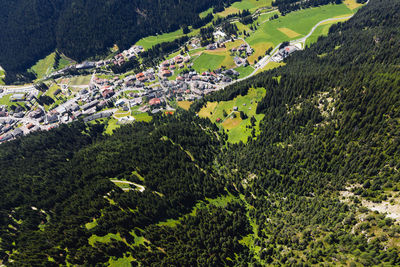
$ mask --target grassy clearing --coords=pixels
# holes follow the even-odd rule
[[[34,66],[32,66],[30,70],[34,72],[36,74],[37,78],[37,79],[41,79],[45,77],[45,76],[49,74],[54,70],[53,67],[53,66],[55,62],[55,52],[52,53],[43,59],[39,60]]]
[[[240,10],[238,8],[231,6],[227,8],[226,7],[224,11],[217,13],[217,16],[224,17],[225,17],[231,14],[238,13]]]
[[[160,34],[160,35],[151,36],[143,38],[136,43],[136,45],[144,46],[142,47],[145,49],[149,49],[155,45],[164,42],[169,42],[174,40],[184,35],[182,29],[180,29],[178,30],[173,32]]]
[[[247,33],[251,32],[250,28],[246,25],[245,25],[240,22],[236,22],[234,23],[237,27],[239,32],[241,32],[246,31]]]
[[[95,220],[97,219],[93,219],[93,221],[85,224],[85,228],[88,230],[92,229],[98,225],[97,221]]]
[[[241,142],[246,142],[249,136],[251,136],[253,130],[255,137],[259,132],[259,123],[262,119],[264,115],[262,114],[256,114],[257,103],[265,96],[266,90],[262,88],[255,89],[251,88],[246,96],[239,96],[230,101],[212,102],[208,102],[206,106],[202,108],[198,114],[201,117],[206,117],[215,123],[218,118],[225,121],[221,125],[222,128],[228,132],[228,141],[234,143]],[[243,120],[239,116],[240,111],[246,114],[248,118]],[[232,118],[233,108],[238,107],[238,112],[233,112],[236,114],[236,118]],[[254,126],[251,125],[250,118],[254,116],[256,122]],[[226,119],[224,116],[224,112],[229,115]]]
[[[212,13],[213,9],[212,7],[208,9],[209,10],[204,11],[199,14],[199,17],[202,18],[206,17],[209,13]]]
[[[191,101],[178,101],[177,104],[178,106],[186,110],[189,110],[190,107],[193,102]]]
[[[134,258],[131,256],[122,258],[114,259],[110,259],[109,262],[109,266],[112,267],[131,267],[131,261],[134,261]]]
[[[287,41],[295,38],[299,38],[308,34],[311,29],[319,22],[325,19],[347,15],[353,13],[344,3],[339,5],[329,5],[301,10],[294,12],[292,12],[275,20],[267,21],[263,24],[259,26],[257,30],[246,39],[249,44],[255,49],[258,54],[260,49],[257,45],[269,43],[275,46],[284,41]],[[296,37],[291,38],[280,30],[278,30],[283,28],[287,28],[294,32],[300,34]]]
[[[103,243],[107,243],[111,242],[112,239],[119,241],[122,241],[122,239],[119,233],[118,234],[114,234],[110,233],[104,236],[101,236],[93,235],[88,239],[88,243],[92,246],[97,242]]]
[[[107,134],[112,135],[114,130],[120,127],[117,123],[119,121],[113,118],[112,118],[108,120],[105,132]]]
[[[239,72],[240,74],[238,78],[240,78],[238,79],[244,78],[250,75],[254,70],[254,68],[253,67],[249,65],[250,66],[243,67],[243,66],[235,68],[235,70]]]
[[[132,115],[135,119],[135,121],[142,122],[150,122],[152,120],[152,116],[151,116],[147,113],[139,113],[133,112]]]
[[[71,78],[70,81],[69,80],[71,86],[78,85],[89,85],[92,75],[87,75],[85,76],[79,76]]]
[[[249,9],[250,11],[254,11],[260,7],[271,6],[272,0],[244,0],[242,1],[233,3],[232,6],[233,7],[237,9],[242,10]]]

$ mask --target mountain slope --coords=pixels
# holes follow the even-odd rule
[[[331,28],[330,34],[309,48],[290,57],[286,66],[260,74],[207,97],[193,104],[191,112],[179,111],[173,116],[159,116],[149,123],[138,123],[121,127],[111,136],[103,135],[104,126],[100,124],[88,126],[78,123],[41,133],[37,133],[0,146],[0,192],[4,197],[0,199],[0,254],[5,264],[15,266],[47,264],[104,265],[123,262],[148,266],[173,265],[177,266],[264,265],[306,265],[316,264],[364,266],[383,264],[390,266],[399,266],[400,227],[394,213],[384,214],[368,210],[373,205],[399,205],[400,169],[400,72],[399,67],[400,35],[399,2],[388,0],[373,0],[349,21]],[[258,137],[250,137],[248,143],[233,145],[225,142],[227,136],[208,120],[194,116],[207,101],[229,100],[240,94],[246,95],[251,86],[266,88],[266,95],[258,105],[257,112],[265,114]]]
[[[80,61],[87,58],[106,53],[109,48],[116,44],[121,48],[126,48],[143,37],[158,33],[174,31],[185,25],[191,25],[200,21],[199,13],[211,7],[230,3],[230,0],[210,1],[212,0],[179,1],[167,0],[163,1],[147,0],[134,1],[122,0],[115,1],[105,0],[95,1],[73,0],[10,0],[5,2],[0,10],[0,65],[7,71],[8,79],[13,80],[18,73],[24,71],[30,67],[38,60],[45,57],[56,49],[69,57]]]

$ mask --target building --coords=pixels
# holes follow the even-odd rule
[[[15,94],[11,96],[10,101],[15,102],[21,101],[25,101],[25,94]]]
[[[159,106],[161,104],[161,100],[158,98],[154,98],[149,101],[150,106]]]

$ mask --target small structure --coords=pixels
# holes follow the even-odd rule
[[[25,101],[25,95],[23,94],[15,94],[11,96],[10,101],[15,102],[21,101]]]

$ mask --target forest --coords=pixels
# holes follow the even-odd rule
[[[148,36],[177,30],[185,25],[192,25],[196,27],[200,27],[212,19],[212,15],[200,19],[199,14],[211,7],[222,7],[228,5],[236,0],[185,0],[181,1],[167,0],[160,1],[150,0],[139,0],[135,1],[123,0],[112,1],[108,0],[91,1],[77,0],[9,0],[3,2],[0,11],[0,64],[7,72],[6,83],[33,77],[25,71],[39,60],[56,50],[77,61],[107,54],[109,49],[116,43],[121,50],[128,48],[142,38]]]
[[[319,38],[318,42],[286,59],[286,65],[257,75],[196,101],[188,111],[178,109],[174,115],[155,115],[150,123],[138,122],[118,128],[110,135],[105,133],[105,124],[100,122],[89,124],[78,122],[44,132],[38,132],[0,145],[0,242],[0,261],[7,266],[54,266],[67,265],[106,266],[118,262],[125,262],[134,266],[244,266],[293,265],[400,266],[400,222],[388,214],[369,209],[364,203],[382,204],[399,201],[400,177],[400,58],[400,1],[372,0],[349,21],[331,26],[328,36]],[[208,102],[230,100],[239,95],[246,95],[250,87],[265,87],[266,96],[258,103],[257,112],[265,115],[259,126],[259,134],[249,137],[247,143],[227,143],[227,134],[210,121],[195,115]]]

